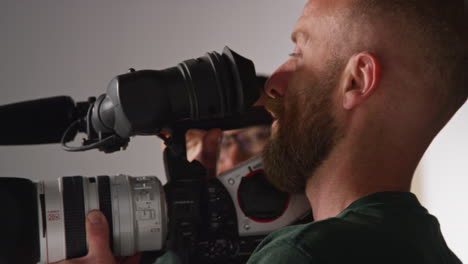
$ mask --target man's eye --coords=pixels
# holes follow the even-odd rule
[[[288,55],[291,57],[297,57],[298,55],[298,53],[294,52],[293,52]]]

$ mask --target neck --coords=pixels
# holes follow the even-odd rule
[[[374,141],[362,141],[343,138],[324,162],[308,179],[306,187],[306,193],[312,208],[315,221],[336,216],[354,201],[368,194],[384,191],[410,191],[412,176],[417,165],[426,147],[419,148],[414,141],[409,146],[400,139],[394,141],[381,139]]]

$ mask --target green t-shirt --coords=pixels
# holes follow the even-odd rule
[[[461,262],[447,246],[441,233],[439,224],[436,218],[428,213],[426,209],[421,206],[417,199],[412,193],[400,192],[382,192],[369,195],[354,202],[336,217],[301,225],[286,227],[270,234],[257,248],[249,260],[247,264],[304,263],[390,263],[394,264],[409,263],[413,264],[418,263],[443,263],[448,264]]]

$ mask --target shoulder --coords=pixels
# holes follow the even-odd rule
[[[359,254],[359,248],[373,248],[380,240],[390,238],[387,236],[383,236],[371,225],[370,225],[335,217],[324,220],[301,225],[291,226],[286,227],[272,233],[262,241],[253,254],[249,262],[258,264],[267,263],[321,263],[333,261],[340,263],[342,257]]]
[[[254,263],[258,264],[267,263],[323,263],[321,255],[327,255],[325,251],[329,251],[333,248],[336,249],[338,245],[336,243],[340,241],[344,233],[349,233],[353,229],[353,225],[338,218],[330,218],[325,220],[302,225],[288,226],[272,233],[263,240],[257,248],[248,263]]]

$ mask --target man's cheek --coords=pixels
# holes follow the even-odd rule
[[[300,121],[301,113],[301,109],[299,105],[299,102],[294,98],[289,98],[289,100],[285,102],[284,112],[283,115],[284,119],[283,122],[286,126],[290,128],[299,126],[298,125],[297,123],[299,119]]]

